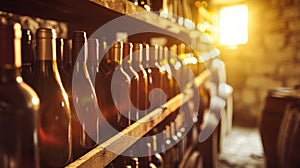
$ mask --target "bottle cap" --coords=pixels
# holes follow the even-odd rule
[[[110,51],[111,56],[114,61],[117,62],[121,63],[122,62],[123,54],[123,42],[119,41],[120,42],[115,42],[111,48]]]
[[[128,56],[129,56],[129,60],[132,59],[132,54],[133,44],[131,43],[123,43],[123,59]]]
[[[87,41],[86,32],[82,31],[75,31],[73,32],[72,45],[72,61],[74,65],[76,61],[82,62],[86,62],[87,58],[87,52],[88,50],[87,45]]]
[[[94,38],[89,38],[88,41],[88,61],[93,62],[93,61],[97,62],[99,58],[99,43],[98,39]]]
[[[22,37],[21,44],[22,48],[21,52],[22,56],[22,64],[32,64],[34,61],[34,57],[32,41],[32,34],[30,30],[28,29],[22,29]]]
[[[39,28],[37,31],[36,35],[37,55],[37,60],[56,60],[56,33],[54,29],[43,28]]]

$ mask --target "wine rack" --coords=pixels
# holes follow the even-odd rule
[[[186,85],[186,87],[183,91],[183,93],[177,95],[167,102],[160,107],[151,112],[147,115],[125,129],[121,132],[111,138],[98,146],[77,160],[67,166],[69,168],[81,167],[83,168],[104,167],[118,156],[118,155],[105,149],[111,149],[111,151],[117,151],[121,153],[131,146],[131,145],[135,143],[131,138],[129,142],[127,136],[139,137],[140,138],[170,115],[177,109],[193,97],[193,91],[192,86],[198,87],[205,83],[209,77],[209,73],[206,71],[204,71],[192,81]],[[138,138],[134,139],[138,141]],[[145,122],[150,121],[152,122]]]
[[[94,32],[98,27],[114,19],[124,15],[139,12],[145,12],[145,9],[137,6],[127,0],[113,0],[110,2],[99,0],[66,0],[62,1],[56,0],[45,0],[41,1],[37,0],[13,0],[1,2],[0,11],[10,12],[15,14],[54,20],[68,23],[69,32],[78,29],[84,29],[90,34]],[[136,141],[143,136],[153,128],[163,121],[182,105],[193,97],[193,87],[199,87],[209,80],[209,70],[206,69],[197,76],[194,80],[187,84],[182,93],[177,95],[164,104],[147,115],[143,118],[126,128],[121,132],[96,147],[78,159],[66,166],[69,168],[81,167],[80,168],[104,167],[116,158],[118,155],[110,151],[119,151],[120,154],[136,142],[134,141],[128,141],[124,135],[138,137]],[[188,42],[194,45],[194,49],[196,50],[199,58],[203,54],[203,62],[211,62],[218,53],[213,45],[202,32],[174,23],[154,13],[150,13],[147,17],[137,14],[130,16],[136,20],[142,22],[147,26],[166,31],[174,35],[174,37],[180,35],[186,37]],[[201,8],[203,19],[209,22],[212,22],[209,14],[204,8]],[[150,120],[152,122],[143,122]]]

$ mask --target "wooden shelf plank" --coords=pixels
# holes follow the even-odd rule
[[[143,136],[157,125],[163,121],[171,114],[182,105],[191,99],[193,96],[194,91],[192,87],[186,87],[182,93],[177,95],[160,107],[156,109],[144,117],[128,127],[108,140],[98,146],[77,160],[67,166],[67,168],[98,168],[104,167],[109,163],[115,159],[119,155],[110,151],[114,151],[118,153],[121,153],[127,149],[137,141]],[[198,76],[194,80],[187,84],[187,86],[194,86],[199,87],[208,79],[209,75],[208,71],[204,71]]]

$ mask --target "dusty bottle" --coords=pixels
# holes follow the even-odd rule
[[[37,47],[37,60],[35,66],[33,82],[33,87],[40,98],[41,108],[39,115],[39,126],[38,130],[39,136],[40,163],[41,167],[61,167],[66,165],[70,161],[72,149],[71,128],[71,114],[68,96],[62,84],[56,61],[56,34],[54,29],[39,28],[36,33]]]
[[[40,106],[39,98],[33,89],[23,82],[21,75],[21,27],[18,23],[11,25],[0,25],[0,48],[1,52],[0,57],[0,131],[3,136],[0,139],[0,167],[5,168],[17,167],[34,168],[39,167],[38,140],[37,142],[38,130],[38,114]]]

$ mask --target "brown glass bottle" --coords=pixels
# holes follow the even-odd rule
[[[137,107],[139,107],[137,99],[139,96],[139,89],[138,85],[139,81],[139,75],[135,70],[133,67],[133,64],[138,61],[133,60],[133,44],[131,43],[124,43],[123,46],[123,58],[125,58],[125,61],[123,61],[122,65],[125,72],[131,77],[130,84],[130,100],[133,106],[135,106],[130,109],[130,117],[131,121],[130,122],[132,123],[138,120],[139,119],[139,115],[137,109]]]
[[[154,99],[156,100],[151,103],[155,103],[157,106],[161,106],[167,99],[167,93],[166,95],[167,90],[165,89],[168,89],[163,87],[167,84],[164,83],[168,83],[167,73],[165,69],[164,69],[162,65],[163,53],[163,47],[161,46],[155,45],[153,49],[150,51],[152,51],[150,57],[150,62],[154,61],[154,64],[152,68],[153,80],[153,88],[158,88],[162,90],[160,91],[163,91],[165,95],[165,97],[164,98],[162,93],[158,97],[158,99]]]
[[[177,160],[176,153],[177,149],[173,146],[174,143],[172,137],[172,124],[165,126],[165,148],[166,150],[163,156],[164,158],[164,167],[167,168],[171,168],[176,167]]]
[[[73,70],[72,55],[72,39],[64,39],[64,46],[63,53],[64,57],[63,59],[65,68],[68,74],[70,79],[71,79]]]
[[[23,79],[27,84],[31,84],[32,80],[33,70],[34,60],[35,62],[34,55],[32,41],[32,34],[30,30],[28,29],[22,29],[22,37],[21,44],[22,50],[21,48],[22,60],[22,65],[21,74]]]
[[[123,42],[118,42],[113,45],[112,50],[112,54],[114,58],[114,61],[118,63],[119,65],[116,69],[114,75],[114,79],[111,88],[112,86],[112,92],[115,104],[117,107],[118,112],[117,115],[117,121],[119,129],[123,129],[130,125],[131,123],[131,115],[130,111],[132,110],[130,104],[130,98],[128,93],[130,86],[131,82],[131,78],[130,77],[125,70],[123,64],[123,57],[125,56],[123,52],[124,50],[124,46]]]
[[[152,146],[153,146],[152,161],[153,164],[157,166],[155,167],[162,168],[164,165],[164,161],[162,156],[158,151],[158,145],[157,136],[155,135],[153,135]]]
[[[151,52],[149,44],[144,44],[143,47],[143,62],[144,68],[147,74],[147,76],[148,86],[146,91],[147,95],[146,94],[147,108],[147,114],[159,106],[159,103],[153,100],[158,99],[154,97],[158,96],[156,95],[151,95],[152,97],[150,102],[150,92],[154,89],[160,86],[156,85],[160,82],[158,82],[159,78],[154,74],[159,71],[157,70],[159,69],[155,68],[154,61],[155,63],[153,52]],[[152,103],[154,104],[151,104]]]
[[[168,100],[175,96],[177,94],[174,92],[175,82],[173,76],[172,65],[170,63],[170,54],[171,56],[169,49],[165,45],[163,55],[163,61],[162,59],[163,65],[163,66],[165,69],[167,74],[168,82],[165,82],[164,88],[166,88],[167,92],[167,94]]]
[[[137,105],[138,110],[140,110],[137,115],[141,118],[146,115],[146,111],[149,107],[148,92],[148,79],[147,72],[144,67],[146,65],[143,65],[143,59],[145,59],[143,55],[143,45],[140,43],[135,43],[133,49],[133,60],[132,65],[135,70],[138,74],[139,76],[139,80],[137,86],[139,94],[134,103]],[[135,85],[134,83],[133,86]]]
[[[93,85],[94,85],[95,81],[95,78],[98,71],[99,52],[99,43],[98,39],[94,38],[89,38],[88,41],[88,53],[87,66],[90,78]]]
[[[158,53],[155,65],[158,67],[159,67],[161,76],[160,81],[160,88],[164,91],[167,101],[169,98],[170,97],[168,91],[169,93],[169,85],[168,87],[169,82],[168,73],[166,67],[165,69],[165,64],[164,51],[165,51],[163,46],[158,46]]]
[[[38,96],[33,89],[23,82],[21,75],[21,28],[20,24],[8,25],[0,25],[0,48],[1,52],[0,57],[0,131],[2,135],[0,139],[0,167],[3,168],[19,167],[30,168],[35,168],[39,167],[39,162],[37,134],[38,114],[40,105]]]
[[[119,54],[115,53],[117,52],[120,53],[120,47],[121,43],[115,43],[105,54],[99,65],[98,72],[96,75],[95,84],[95,89],[98,102],[98,105],[104,118],[110,126],[111,126],[117,130],[121,130],[120,126],[117,121],[118,121],[118,110],[114,103],[113,98],[113,94],[111,90],[112,78],[117,67],[118,67],[119,63],[117,59],[121,58],[119,57],[114,57]],[[104,141],[113,136],[116,132],[112,131],[106,131],[101,134],[101,142]],[[105,125],[101,124],[102,129],[106,129],[107,125]]]
[[[40,98],[41,106],[41,110],[39,114],[39,127],[38,129],[39,137],[40,163],[41,167],[61,167],[66,165],[71,160],[71,148],[72,144],[71,133],[71,117],[68,96],[62,84],[56,62],[56,34],[54,29],[39,28],[36,33],[37,47],[37,60],[35,65],[33,85],[34,90],[35,90]]]
[[[56,51],[57,61],[56,59],[58,69],[61,79],[62,82],[64,87],[68,94],[70,87],[70,75],[68,73],[64,63],[65,57],[64,52],[65,46],[64,48],[65,42],[64,44],[64,39],[60,38],[57,38],[56,41]]]
[[[96,145],[98,135],[98,122],[99,124],[98,115],[98,108],[96,96],[94,88],[92,85],[87,68],[86,62],[88,58],[87,51],[88,53],[87,39],[85,31],[74,31],[73,34],[72,45],[73,43],[72,49],[74,65],[72,80],[71,100],[72,118],[72,127],[73,135],[72,133],[73,147],[73,159],[77,159],[85,153]],[[96,140],[93,140],[94,137]]]

